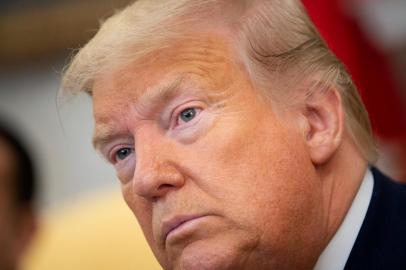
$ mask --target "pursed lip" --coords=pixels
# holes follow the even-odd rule
[[[173,231],[175,230],[183,224],[203,217],[207,215],[180,215],[172,218],[162,223],[162,230],[163,242],[165,243],[169,234]]]

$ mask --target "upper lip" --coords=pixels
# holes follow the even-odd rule
[[[204,216],[205,215],[178,215],[163,222],[162,227],[162,231],[163,241],[165,242],[169,233],[177,228],[184,223]]]

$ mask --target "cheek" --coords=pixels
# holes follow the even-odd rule
[[[149,203],[144,199],[134,194],[132,188],[131,183],[127,183],[129,184],[122,185],[122,191],[124,199],[126,203],[129,207],[135,216],[143,231],[148,241],[152,238],[152,212],[151,203]]]
[[[306,194],[306,191],[318,192],[319,188],[313,179],[314,175],[311,162],[306,153],[305,146],[299,134],[295,134],[272,122],[272,119],[260,119],[257,121],[245,122],[219,129],[205,138],[204,144],[198,149],[200,162],[196,162],[195,170],[200,187],[210,196],[215,198],[227,216],[243,226],[251,226],[264,228],[268,226],[274,227],[276,231],[289,230],[293,225],[301,223],[301,219],[314,207],[316,199],[314,194]],[[272,225],[268,224],[272,219]]]
[[[154,238],[152,222],[152,207],[151,203],[146,202],[144,199],[133,194],[131,184],[127,184],[122,186],[122,190],[123,196],[127,204],[135,216],[140,226],[147,241],[149,246],[160,263],[163,263],[164,265],[168,265],[167,259],[164,253],[160,249],[157,244]]]
[[[278,126],[260,124],[272,122],[265,120],[251,121],[227,119],[217,123],[213,130],[202,141],[195,145],[193,150],[188,155],[188,159],[195,162],[189,163],[196,175],[194,178],[200,180],[199,184],[211,194],[219,198],[225,198],[230,197],[230,192],[233,192],[232,198],[238,198],[238,196],[253,192],[262,185],[261,179],[268,178],[273,178],[272,176],[279,168],[284,169],[289,158],[284,152],[283,146],[287,144],[282,136],[273,130],[279,130]]]

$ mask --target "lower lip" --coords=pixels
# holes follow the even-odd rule
[[[167,242],[173,240],[175,240],[175,238],[182,237],[182,235],[184,235],[192,232],[192,230],[198,229],[195,227],[198,227],[200,222],[207,216],[202,216],[200,217],[194,218],[186,221],[182,223],[178,226],[172,230],[167,234],[166,240]]]

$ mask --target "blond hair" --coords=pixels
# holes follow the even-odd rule
[[[91,92],[94,80],[99,75],[135,61],[167,46],[171,40],[177,40],[193,35],[194,29],[221,29],[226,31],[241,59],[254,84],[275,98],[285,93],[281,91],[276,93],[274,85],[278,82],[285,82],[288,75],[291,82],[298,82],[317,74],[319,79],[312,83],[313,87],[309,87],[309,91],[319,88],[327,89],[333,87],[339,90],[342,99],[346,120],[346,129],[365,158],[372,164],[377,160],[377,153],[367,112],[349,75],[343,66],[326,46],[298,0],[139,0],[105,21],[94,38],[76,54],[64,74],[61,92],[74,94],[81,91]],[[292,87],[284,87],[285,90]]]

